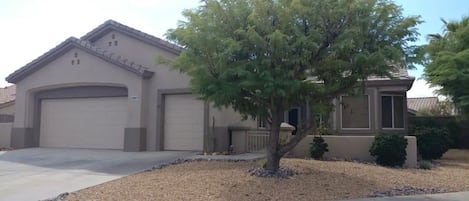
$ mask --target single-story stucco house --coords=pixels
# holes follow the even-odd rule
[[[265,123],[254,120],[242,120],[241,116],[232,110],[215,108],[210,104],[197,99],[189,90],[189,77],[155,61],[156,55],[161,55],[170,59],[176,57],[183,49],[175,45],[112,20],[109,20],[80,38],[71,37],[33,61],[9,75],[5,80],[16,85],[14,112],[15,117],[11,131],[11,146],[15,148],[40,147],[93,148],[133,151],[190,150],[200,151],[205,150],[225,151],[232,143],[250,143],[247,135],[265,132]],[[340,96],[334,101],[335,111],[330,115],[328,124],[337,135],[374,135],[381,132],[392,132],[407,133],[407,104],[406,91],[410,89],[414,79],[408,76],[406,69],[400,69],[395,75],[396,79],[370,77],[366,82],[365,96]],[[308,107],[299,106],[285,112],[284,121],[296,126],[302,119],[309,118]]]

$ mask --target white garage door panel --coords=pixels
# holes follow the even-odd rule
[[[192,95],[168,95],[165,97],[164,128],[164,146],[166,150],[196,150],[198,151],[203,150],[204,114],[204,106],[203,101],[198,100]]]
[[[42,101],[40,135],[40,146],[46,147],[92,148],[107,149],[123,149],[124,132],[127,116],[127,98],[122,97],[120,98],[94,98],[72,99],[54,99]]]

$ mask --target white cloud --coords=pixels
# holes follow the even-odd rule
[[[430,87],[430,85],[427,81],[422,79],[417,79],[419,80],[415,80],[412,87],[407,93],[407,97],[411,98],[418,97],[431,97],[438,96],[437,92],[435,91],[439,89],[435,87]],[[439,96],[440,99],[444,97],[443,96]]]

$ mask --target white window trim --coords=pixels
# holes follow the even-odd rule
[[[389,96],[387,97],[391,97],[391,104],[392,114],[391,118],[392,122],[392,127],[386,127],[386,128],[382,125],[381,125],[383,130],[405,130],[406,124],[406,122],[404,118],[403,121],[403,128],[395,128],[394,117],[394,97],[402,97],[402,100],[404,101],[404,97],[403,95],[389,94],[382,94],[381,97],[381,124],[383,124],[382,120],[383,118],[382,101],[382,97]],[[404,111],[403,110],[403,119],[405,115]],[[404,106],[404,102],[403,102],[403,106]]]
[[[371,98],[369,94],[363,94],[368,97],[368,127],[366,128],[344,128],[343,125],[343,104],[342,99],[344,96],[345,95],[340,96],[339,107],[340,105],[340,115],[339,115],[341,119],[340,124],[341,131],[342,130],[371,130]]]

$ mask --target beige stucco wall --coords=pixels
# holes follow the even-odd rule
[[[34,97],[33,94],[38,91],[49,89],[71,86],[101,85],[106,86],[124,86],[128,88],[129,97],[134,96],[141,97],[144,82],[141,77],[125,70],[79,49],[75,48],[62,55],[45,66],[17,83],[17,87],[15,109],[15,116],[14,127],[25,128],[32,127]],[[129,100],[128,113],[128,118],[127,127],[141,127],[143,122],[141,118],[142,109],[141,105],[142,101],[140,97],[135,100]],[[71,60],[74,59],[74,52],[78,53],[79,65],[71,65]]]
[[[233,149],[234,153],[244,153],[246,149],[246,140],[247,130],[234,130],[236,131],[232,131],[232,141]]]
[[[147,134],[147,150],[154,151],[159,139],[156,139],[157,125],[157,108],[160,103],[158,103],[158,90],[188,88],[189,77],[175,70],[171,70],[167,65],[161,64],[157,64],[156,57],[159,55],[169,58],[174,58],[178,56],[167,51],[122,34],[113,31],[105,35],[101,38],[94,42],[94,45],[100,48],[109,50],[131,61],[149,68],[149,70],[155,72],[154,76],[149,80],[145,81],[148,83],[145,93],[144,102],[142,109],[145,111]],[[107,44],[113,41],[118,41],[118,45],[116,47],[112,42],[112,47]],[[115,39],[111,39],[114,33]]]
[[[243,120],[240,114],[236,112],[231,108],[216,108],[212,106],[211,108],[210,106],[209,120],[209,124],[210,126],[221,127],[249,127],[253,128],[257,127],[257,121],[249,118],[250,119]]]
[[[0,147],[10,147],[10,141],[11,133],[12,123],[0,123]]]
[[[8,103],[4,105],[4,106],[0,108],[0,114],[6,114],[13,115],[15,112],[14,108],[15,110],[14,102],[10,103]]]
[[[324,156],[328,158],[356,159],[363,160],[374,160],[374,158],[369,154],[369,150],[374,140],[374,136],[322,136],[328,145],[329,152],[326,152]],[[408,141],[408,145],[406,149],[407,154],[407,158],[405,166],[410,167],[417,167],[417,151],[416,138],[413,136],[404,136]],[[290,155],[296,157],[301,158],[310,157],[309,148],[314,136],[309,135],[302,140],[294,149],[290,151]]]
[[[146,124],[147,130],[147,150],[154,150],[159,139],[155,139],[157,130],[156,126],[158,105],[158,90],[179,89],[189,88],[189,82],[190,78],[186,75],[176,70],[172,70],[168,65],[158,63],[156,59],[158,55],[172,59],[176,57],[177,55],[160,48],[147,44],[141,41],[113,31],[105,35],[101,38],[94,42],[94,46],[114,52],[128,59],[144,66],[149,67],[149,70],[155,72],[154,76],[149,80],[145,94],[146,96],[143,106],[147,120]],[[240,115],[235,112],[231,109],[224,108],[218,109],[211,106],[209,109],[209,126],[222,127],[226,127],[231,125],[242,126],[256,126],[256,122],[252,120],[242,121]],[[116,47],[113,41],[119,41]],[[213,119],[215,119],[215,125],[213,125]],[[109,42],[113,43],[109,47]],[[112,37],[114,34],[114,40]]]

